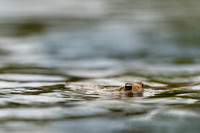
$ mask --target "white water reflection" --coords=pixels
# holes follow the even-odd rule
[[[8,74],[0,74],[0,78],[1,80],[5,80],[20,81],[62,81],[66,80],[66,78],[57,76],[53,76],[41,75],[37,74],[39,75],[33,74],[10,74],[6,73]]]
[[[47,82],[49,83],[41,82],[31,82],[25,83],[11,82],[0,81],[0,88],[11,88],[26,87],[34,87],[49,86],[61,84],[64,84],[64,82],[49,82],[51,83]]]

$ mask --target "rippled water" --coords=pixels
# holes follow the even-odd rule
[[[199,33],[200,25],[199,21],[200,11],[200,2],[183,0],[182,1],[166,0],[165,1],[153,0],[144,1],[138,0],[126,0],[122,1],[118,0],[55,0],[37,0],[33,1],[29,0],[2,0],[0,11],[0,104],[0,132],[11,133],[9,132],[26,133],[89,133],[119,133],[123,132],[154,133],[198,133],[200,129],[199,125],[200,119],[200,44]],[[121,86],[126,82],[133,82],[141,79],[145,85],[145,91],[143,97],[129,97],[108,91]]]

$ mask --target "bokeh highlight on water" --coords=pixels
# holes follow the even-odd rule
[[[42,1],[38,0],[2,0],[0,11],[0,95],[0,132],[10,133],[11,132],[24,133],[28,132],[33,133],[85,133],[89,132],[94,133],[100,133],[104,132],[109,133],[131,132],[152,133],[185,133],[187,132],[198,133],[200,130],[199,124],[200,120],[200,69],[199,65],[200,61],[200,47],[199,30],[200,2],[183,0],[182,1],[166,0],[165,1],[153,0],[144,1],[138,0],[126,0],[122,1],[118,0],[45,0]],[[144,81],[145,87],[144,97],[129,97],[118,95],[112,92],[106,91],[123,85],[126,82],[133,82],[137,80]]]

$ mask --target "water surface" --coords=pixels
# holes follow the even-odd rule
[[[198,1],[188,1],[184,0],[180,1],[168,0],[164,1],[152,0],[147,1],[133,0],[126,0],[122,1],[116,0],[70,0],[66,1],[62,0],[47,0],[41,1],[37,0],[33,1],[29,0],[2,0],[0,11],[0,96],[0,131],[7,133],[13,132],[20,133],[66,133],[100,133],[104,132],[109,133],[133,132],[146,133],[178,133],[189,132],[198,133],[200,130],[199,124],[200,120],[200,56],[199,33],[200,25],[199,20],[200,10]],[[105,91],[124,85],[125,82],[133,82],[141,79],[145,85],[144,97],[128,97],[115,94],[116,93]]]

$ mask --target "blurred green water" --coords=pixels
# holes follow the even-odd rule
[[[45,133],[56,132],[60,133],[65,132],[73,133],[86,132],[92,132],[99,133],[106,132],[110,133],[115,132],[168,133],[191,132],[196,133],[200,131],[199,125],[200,119],[199,110],[200,75],[199,30],[200,11],[198,1],[189,1],[183,0],[179,1],[165,0],[167,1],[150,0],[146,1],[132,0],[118,1],[120,0],[80,0],[74,1],[70,0],[66,1],[62,0],[27,1],[17,0],[4,0],[1,2],[0,15],[0,94],[1,99],[0,104],[0,112],[1,132],[30,132]],[[144,97],[125,97],[104,91],[121,86],[126,82],[132,82],[140,79],[145,85],[145,90]]]

